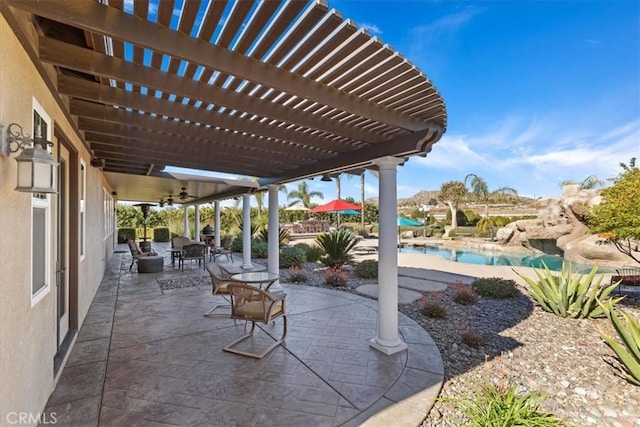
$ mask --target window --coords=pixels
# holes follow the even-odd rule
[[[35,306],[41,299],[49,293],[51,286],[51,270],[50,263],[52,239],[51,234],[51,216],[50,195],[34,193],[31,199],[32,203],[31,214],[31,307]],[[32,135],[39,135],[51,141],[51,119],[40,105],[34,98],[33,103],[33,124]]]
[[[104,216],[104,237],[105,239],[113,233],[115,221],[115,204],[114,199],[107,189],[103,188],[103,194]]]
[[[85,210],[86,208],[85,204],[86,196],[86,163],[82,160],[80,160],[80,171],[79,210],[79,242],[80,260],[83,260],[85,256],[86,246],[85,242],[86,240]]]

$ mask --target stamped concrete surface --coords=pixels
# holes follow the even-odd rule
[[[406,316],[399,314],[399,330],[408,347],[406,352],[387,356],[370,347],[368,341],[376,335],[377,301],[350,293],[291,284],[282,284],[287,295],[288,331],[285,343],[260,360],[223,352],[222,348],[243,334],[245,325],[223,317],[213,318],[202,316],[215,302],[224,302],[221,298],[212,296],[210,286],[190,287],[160,291],[157,279],[196,277],[206,273],[200,268],[173,269],[167,255],[163,273],[141,274],[128,270],[131,255],[115,254],[48,405],[45,411],[56,412],[59,426],[181,425],[232,426],[236,425],[391,426],[417,426],[429,411],[442,386],[443,363],[434,342],[424,329]],[[281,333],[282,322],[258,328],[250,344],[256,347],[265,346]]]

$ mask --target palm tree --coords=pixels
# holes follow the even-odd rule
[[[605,183],[601,180],[595,175],[590,175],[582,181],[579,185],[580,189],[595,189],[604,187]],[[564,187],[566,185],[574,185],[579,183],[572,180],[561,181],[561,187]]]
[[[305,208],[311,208],[311,200],[313,197],[317,197],[321,199],[325,199],[323,193],[318,191],[309,191],[308,185],[306,181],[304,181],[297,185],[297,189],[289,192],[287,197],[290,202],[288,206],[294,205],[298,203],[302,204]]]
[[[488,185],[484,179],[474,174],[469,174],[464,178],[465,186],[469,181],[471,189],[471,193],[484,203],[485,207],[484,217],[489,218],[489,202],[492,196],[501,195],[506,195],[517,196],[517,190],[507,186],[501,187],[493,191],[489,191]]]

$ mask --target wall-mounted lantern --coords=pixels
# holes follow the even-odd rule
[[[40,127],[36,127],[36,134],[33,138],[23,133],[23,129],[18,123],[12,123],[7,126],[0,125],[0,155],[8,157],[13,153],[23,150],[15,159],[17,163],[17,185],[15,190],[23,192],[38,193],[57,193],[56,182],[57,163],[47,150],[47,146],[53,146],[52,142],[48,141],[41,136]]]

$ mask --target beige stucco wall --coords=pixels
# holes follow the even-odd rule
[[[54,387],[53,359],[56,351],[56,291],[53,271],[56,257],[55,248],[56,196],[51,196],[51,265],[49,293],[31,308],[30,281],[31,225],[31,194],[16,192],[16,161],[12,158],[0,157],[0,425],[8,425],[7,414],[14,412],[27,412],[36,414],[42,411]],[[23,125],[29,132],[32,121],[32,99],[36,99],[55,123],[59,125],[87,164],[87,201],[86,256],[79,266],[79,321],[82,322],[103,276],[105,265],[112,253],[112,238],[104,239],[103,222],[103,187],[107,186],[101,171],[90,166],[90,155],[77,138],[39,74],[4,18],[0,14],[0,125],[16,122]]]

